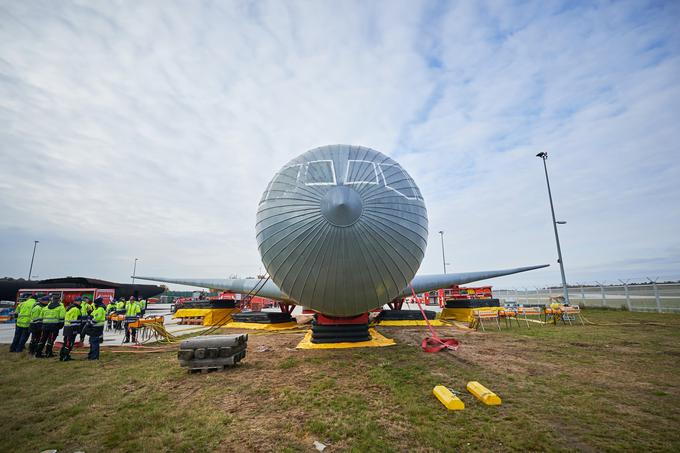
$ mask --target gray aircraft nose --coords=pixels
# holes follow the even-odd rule
[[[361,216],[363,209],[363,204],[360,196],[354,189],[344,186],[337,186],[330,189],[321,200],[321,213],[331,224],[341,227],[346,227],[355,223]]]

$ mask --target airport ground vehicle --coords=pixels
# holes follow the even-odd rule
[[[459,300],[482,299],[492,299],[492,286],[474,287],[464,287],[455,285],[449,288],[441,289],[434,292],[430,292],[431,300],[434,293],[439,306],[443,308],[445,305],[447,300]]]

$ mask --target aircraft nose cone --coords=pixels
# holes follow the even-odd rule
[[[321,213],[331,224],[341,227],[346,227],[355,223],[361,215],[363,210],[363,204],[360,196],[354,189],[344,186],[337,186],[330,189],[321,200]]]

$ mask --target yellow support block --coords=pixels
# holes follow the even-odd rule
[[[385,337],[372,328],[368,328],[372,340],[357,342],[321,343],[312,343],[311,340],[312,333],[309,329],[304,337],[296,347],[298,349],[342,349],[351,348],[374,347],[382,347],[394,345],[396,344],[394,340]]]
[[[501,405],[501,399],[494,393],[485,387],[477,381],[470,381],[467,385],[467,390],[471,393],[486,405]]]
[[[446,387],[441,385],[438,385],[433,388],[433,393],[442,404],[449,410],[463,410],[465,407],[464,402],[456,396]]]
[[[223,325],[230,321],[233,314],[240,312],[240,308],[194,308],[192,309],[179,309],[173,314],[172,318],[197,317],[203,317],[203,325],[208,326]]]

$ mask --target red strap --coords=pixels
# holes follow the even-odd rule
[[[431,335],[431,337],[424,338],[421,344],[422,349],[426,352],[431,353],[442,351],[444,349],[455,351],[459,348],[460,344],[455,338],[448,338],[440,339],[435,330],[431,325],[424,311],[412,285],[409,283],[413,296],[422,314]]]
[[[438,352],[445,349],[457,350],[460,344],[456,339],[451,338],[447,339],[443,339],[426,337],[422,341],[421,346],[424,351],[431,353]]]

